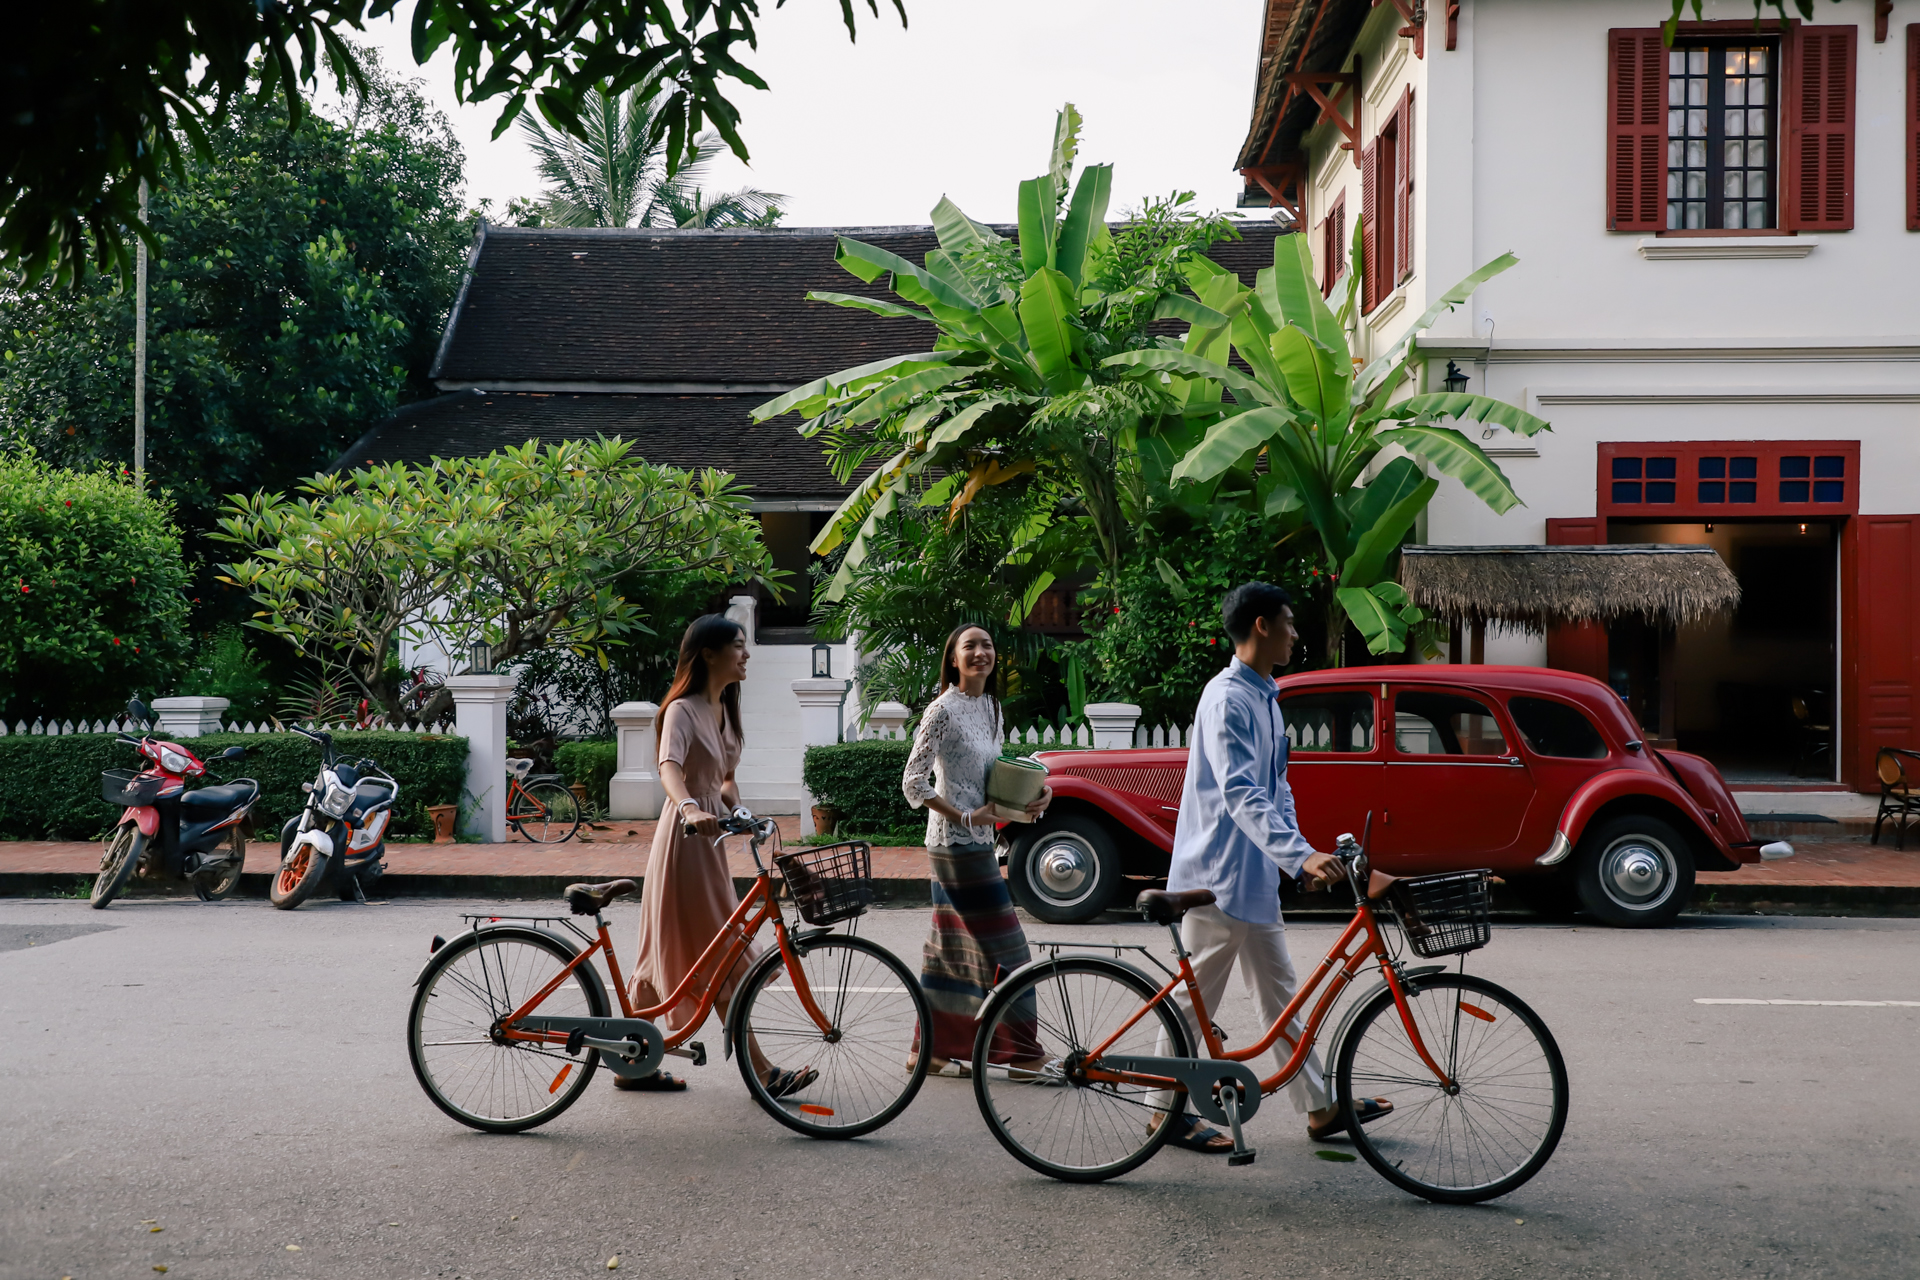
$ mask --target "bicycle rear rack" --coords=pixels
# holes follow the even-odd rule
[[[1110,951],[1117,960],[1123,951],[1137,952],[1170,977],[1176,976],[1175,971],[1167,966],[1149,947],[1139,944],[1123,944],[1111,942],[1088,942],[1029,939],[1030,948],[1048,950],[1050,959],[1057,959],[1060,950],[1066,948],[1103,951]]]
[[[477,931],[485,928],[489,924],[512,921],[562,925],[584,942],[591,944],[598,941],[597,937],[580,927],[570,915],[549,914],[473,913],[461,913],[459,917],[468,924],[469,928]]]

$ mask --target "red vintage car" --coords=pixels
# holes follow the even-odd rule
[[[1652,748],[1620,699],[1605,684],[1585,675],[1534,667],[1402,665],[1336,669],[1289,676],[1281,680],[1279,703],[1291,749],[1288,773],[1303,833],[1317,849],[1332,849],[1338,834],[1370,827],[1374,865],[1397,875],[1413,875],[1485,867],[1502,876],[1525,901],[1553,914],[1580,907],[1610,925],[1667,924],[1687,905],[1697,870],[1725,870],[1794,852],[1789,844],[1754,840],[1725,782],[1711,763],[1693,754]],[[1042,752],[1056,799],[1040,823],[1001,828],[1012,896],[1032,914],[1051,922],[1083,922],[1115,902],[1127,877],[1166,875],[1188,756],[1186,748]]]

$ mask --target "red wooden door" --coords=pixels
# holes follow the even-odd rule
[[[1920,694],[1920,529],[1920,515],[1862,515],[1849,520],[1842,538],[1842,604],[1843,779],[1861,791],[1876,791],[1875,756],[1881,746],[1916,748],[1916,696]]]
[[[1608,678],[1608,644],[1605,629],[1592,621],[1551,627],[1547,636],[1547,667],[1585,674],[1604,681]],[[1596,518],[1578,519],[1547,519],[1547,546],[1601,545],[1607,542],[1605,520]]]

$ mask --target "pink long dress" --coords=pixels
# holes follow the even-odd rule
[[[673,993],[739,905],[725,853],[718,842],[699,835],[684,836],[677,812],[667,805],[656,828],[645,875],[632,993],[636,1008],[654,1007]],[[690,795],[704,811],[723,816],[728,812],[721,794],[726,777],[736,768],[743,748],[740,739],[703,698],[691,697],[671,702],[661,717],[661,762],[673,761],[682,767]],[[676,1006],[657,1021],[675,1032],[691,1024],[704,984],[696,983]],[[724,1010],[734,987],[760,949],[755,945],[723,983],[715,1006]]]

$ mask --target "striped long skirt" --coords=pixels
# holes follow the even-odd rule
[[[1032,958],[991,845],[928,848],[932,869],[932,926],[923,951],[922,985],[931,1011],[933,1057],[972,1062],[979,1010],[997,981]],[[1003,1022],[987,1057],[997,1064],[1042,1056],[1032,1008]]]

